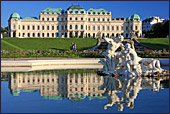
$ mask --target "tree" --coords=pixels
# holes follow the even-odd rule
[[[165,38],[168,34],[169,36],[169,20],[165,22],[163,26],[163,30],[164,36]]]
[[[164,36],[163,33],[163,25],[165,24],[161,23],[158,23],[155,25],[154,26],[152,29],[154,34],[153,33],[153,37],[163,37]]]

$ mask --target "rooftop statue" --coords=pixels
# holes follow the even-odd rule
[[[138,56],[134,48],[134,44],[132,43],[126,43],[125,46],[122,42],[124,39],[125,38],[121,35],[120,35],[115,39],[113,39],[104,37],[104,40],[109,43],[108,44],[107,50],[101,55],[104,55],[105,59],[100,59],[99,63],[102,63],[103,65],[103,69],[102,73],[108,74],[119,75],[126,75],[135,76],[148,75],[163,74],[167,73],[167,71],[161,68],[159,60],[157,60],[150,58],[144,58],[138,57]],[[117,50],[120,46],[121,50],[122,51],[117,51]]]

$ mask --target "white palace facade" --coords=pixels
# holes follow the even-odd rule
[[[104,9],[95,9],[91,8],[86,11],[86,10],[79,5],[71,5],[66,11],[60,8],[47,8],[40,13],[39,19],[35,17],[27,17],[23,19],[22,19],[20,15],[16,12],[12,13],[8,21],[8,33],[10,37],[27,38],[56,38],[63,37],[67,38],[76,37],[82,36],[80,37],[94,37],[94,39],[99,31],[101,33],[101,37],[104,36],[111,37],[115,37],[119,34],[123,35],[125,37],[129,37],[132,32],[136,34],[138,36],[136,37],[141,37],[142,33],[142,22],[139,16],[140,15],[134,14],[126,19],[124,18],[117,18],[111,19],[111,12],[109,12]]]

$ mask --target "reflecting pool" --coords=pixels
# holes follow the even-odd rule
[[[68,113],[129,113],[169,113],[169,77],[160,78],[134,77],[120,77],[98,76],[96,73],[97,70],[91,69],[82,69],[78,70],[60,70],[42,71],[20,72],[1,72],[1,112],[4,113]]]

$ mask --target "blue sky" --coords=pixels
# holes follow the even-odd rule
[[[90,8],[103,8],[106,10],[111,12],[112,14],[112,18],[117,18],[121,17],[122,18],[126,18],[136,13],[140,16],[142,20],[146,19],[147,17],[154,16],[158,16],[161,18],[169,19],[169,1],[1,1],[1,27],[6,27],[8,24],[8,20],[12,12],[13,13],[15,10],[22,18],[29,17],[38,17],[39,19],[39,15],[41,11],[47,8],[61,8],[64,10],[65,10],[70,6],[71,6],[73,2],[74,5],[78,5],[78,3],[86,10],[88,10]]]

